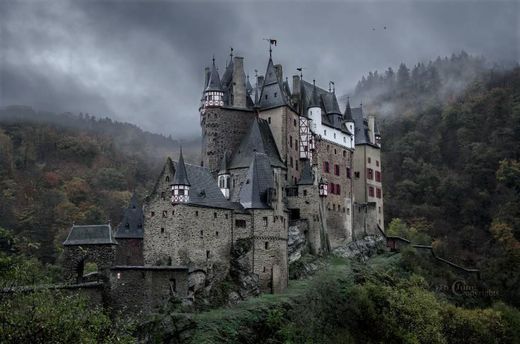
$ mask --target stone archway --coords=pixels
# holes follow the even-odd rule
[[[85,281],[84,275],[85,271],[85,264],[89,262],[96,265],[98,273],[104,276],[104,278],[108,278],[108,269],[113,266],[115,259],[115,245],[79,245],[77,246],[65,246],[63,254],[63,264],[65,280],[70,283],[81,283]]]

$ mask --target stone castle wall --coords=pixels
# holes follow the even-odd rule
[[[302,185],[298,187],[298,196],[288,197],[287,196],[288,208],[293,209],[300,209],[300,218],[307,220],[308,226],[308,230],[305,235],[310,247],[311,253],[316,254],[322,254],[325,243],[322,242],[321,233],[322,226],[319,214],[319,202],[323,201],[319,197],[318,185]]]
[[[288,228],[288,220],[286,214],[274,215],[272,210],[253,210],[253,236],[254,240],[253,261],[253,272],[259,275],[260,289],[265,292],[279,292],[287,288],[288,278],[287,246]],[[273,280],[277,282],[273,285]]]
[[[101,245],[70,245],[64,246],[63,257],[64,280],[70,283],[79,283],[83,281],[84,266],[86,262],[90,262],[95,263],[99,272],[108,277],[108,272],[115,262],[116,252],[116,245],[106,244]]]
[[[218,172],[221,161],[226,151],[232,152],[238,147],[242,139],[248,131],[255,116],[253,111],[227,108],[209,108],[201,117],[201,122],[203,142],[201,156],[203,166],[208,168],[213,172]]]
[[[352,237],[350,215],[352,210],[351,207],[351,180],[347,175],[347,168],[352,168],[352,151],[331,142],[324,140],[316,140],[316,149],[313,159],[318,175],[318,181],[320,177],[325,178],[329,184],[328,196],[323,200],[325,203],[327,228],[330,242],[333,249]],[[331,192],[329,183],[338,184],[342,187],[339,195]],[[324,172],[324,162],[329,162],[329,172]],[[339,176],[335,174],[335,165],[339,165]]]
[[[118,238],[117,240],[118,244],[116,250],[115,265],[144,265],[143,250],[143,239],[135,238]]]
[[[115,266],[110,271],[110,293],[111,305],[117,310],[128,311],[132,313],[142,312],[147,313],[162,306],[172,297],[183,298],[187,297],[188,291],[188,269],[181,267],[154,267],[132,266]]]

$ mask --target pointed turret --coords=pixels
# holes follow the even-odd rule
[[[203,93],[203,99],[202,108],[201,112],[203,113],[206,108],[224,106],[223,98],[224,94],[219,75],[218,71],[215,64],[215,59],[213,58],[211,71],[209,72],[209,76],[205,77],[207,78],[206,87]]]
[[[281,66],[279,67],[275,66],[270,56],[268,63],[266,71],[265,76],[261,90],[260,98],[258,104],[262,108],[270,108],[280,106],[287,105],[287,96],[285,93],[282,80],[282,75]]]
[[[181,147],[179,160],[176,166],[175,173],[172,184],[172,203],[184,203],[189,202],[189,190],[191,185],[188,178]]]
[[[352,116],[352,112],[350,104],[349,98],[347,98],[347,102],[345,110],[344,115],[343,117],[346,122],[352,122],[354,121]]]
[[[313,108],[320,107],[320,102],[316,86],[315,81],[314,79],[313,82],[313,87],[310,101],[308,105],[308,109]]]
[[[215,59],[213,58],[211,71],[209,77],[207,86],[205,90],[206,91],[222,91],[222,87],[219,74],[215,64]]]

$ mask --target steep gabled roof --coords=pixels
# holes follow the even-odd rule
[[[206,87],[205,91],[223,91],[220,79],[219,74],[215,65],[215,59],[213,59],[213,61],[207,87]]]
[[[267,203],[268,190],[274,187],[274,181],[272,169],[267,155],[262,153],[254,153],[250,166],[248,170],[245,182],[242,186],[239,195],[240,204],[246,209],[265,209],[270,207]]]
[[[143,228],[144,216],[143,212],[142,207],[139,203],[135,194],[134,194],[130,201],[129,207],[125,209],[123,218],[121,222],[117,228],[116,232],[114,236],[116,239],[121,238],[143,238]]]
[[[353,122],[352,111],[350,104],[349,98],[348,100],[347,98],[347,103],[345,109],[345,113],[344,111],[343,117],[346,122]]]
[[[341,115],[341,113],[336,96],[334,92],[326,92],[326,93],[322,95],[325,113],[328,115],[333,114],[337,114]]]
[[[229,166],[230,169],[240,168],[244,168],[248,167],[255,152],[266,154],[268,156],[271,166],[275,167],[286,168],[282,161],[268,123],[265,120],[256,118],[252,123],[249,132],[245,135],[238,148],[234,153],[233,157]]]
[[[179,160],[175,170],[175,173],[172,184],[179,185],[184,185],[189,186],[191,185],[189,181],[186,169],[182,152],[182,148],[181,147]]]
[[[285,93],[282,81],[278,79],[278,77],[276,69],[271,58],[270,57],[268,64],[263,85],[262,86],[260,97],[258,104],[260,108],[268,108],[286,105],[288,104],[287,96]]]
[[[352,108],[352,116],[354,121],[355,131],[355,145],[364,144],[371,144],[368,129],[369,131],[367,122],[364,118],[362,108],[360,107],[358,108]]]
[[[62,244],[66,246],[79,245],[94,245],[109,244],[113,245],[118,244],[113,237],[112,229],[110,224],[104,224],[102,225],[73,225],[66,240]]]
[[[314,178],[312,168],[309,161],[307,160],[303,162],[303,167],[300,178],[298,182],[298,185],[313,185],[314,183]]]

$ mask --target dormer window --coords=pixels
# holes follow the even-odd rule
[[[275,92],[274,95],[275,99],[277,96],[277,92]]]

